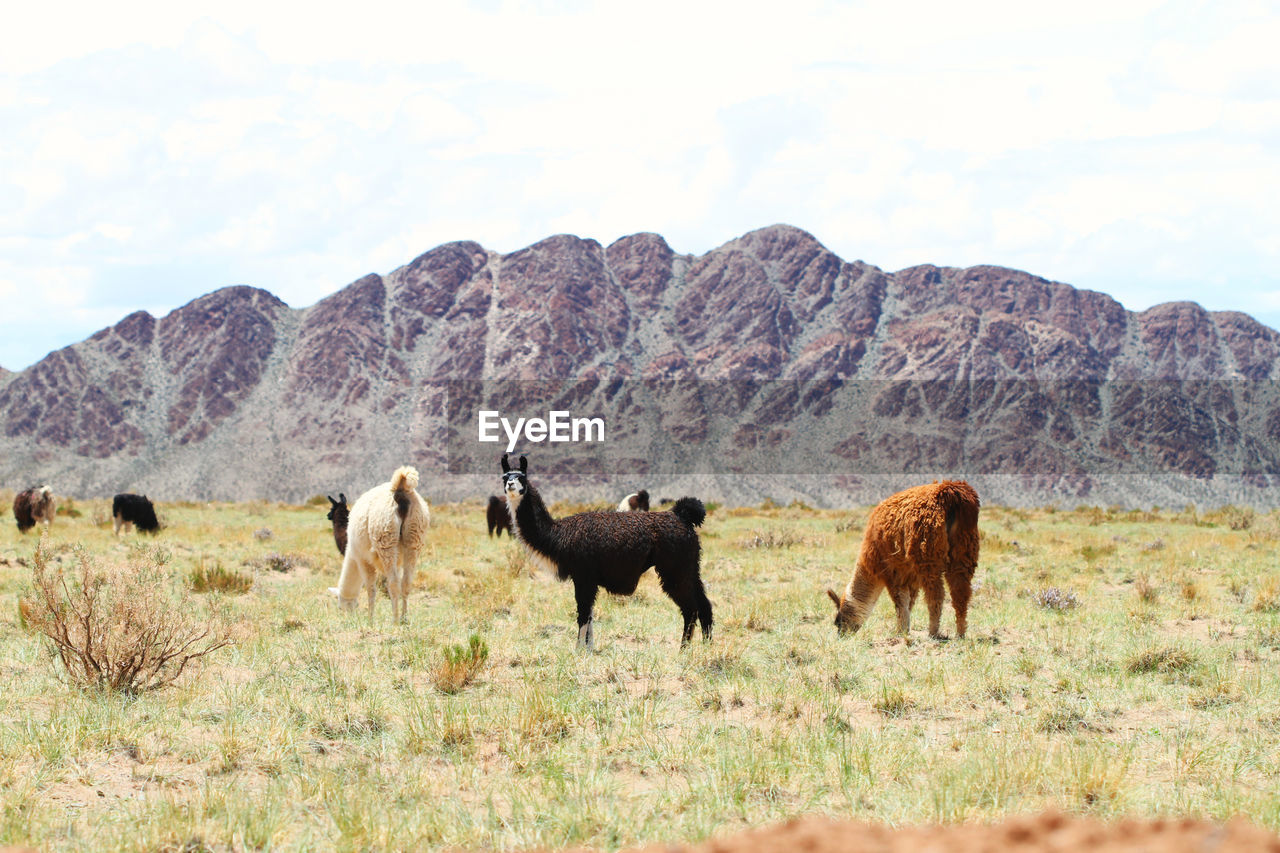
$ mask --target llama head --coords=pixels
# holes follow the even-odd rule
[[[518,470],[512,469],[509,463],[508,454],[504,454],[502,458],[503,482],[503,490],[512,509],[518,506],[520,501],[529,488],[527,477],[527,460],[525,456],[520,456],[520,466]]]
[[[331,521],[335,521],[342,524],[346,524],[349,516],[349,511],[346,498],[344,493],[340,493],[338,501],[330,496],[326,496],[331,503],[331,507],[326,517]]]
[[[860,629],[863,621],[862,614],[851,598],[843,598],[835,593],[832,589],[828,588],[826,593],[836,606],[836,613],[834,624],[840,634],[855,633]]]

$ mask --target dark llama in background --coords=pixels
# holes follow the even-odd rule
[[[499,538],[504,530],[511,536],[511,521],[505,497],[490,496],[486,511],[486,518],[489,536],[494,536],[495,530]]]
[[[42,521],[47,531],[56,512],[56,506],[50,487],[46,485],[41,487],[32,487],[18,493],[14,498],[13,511],[18,529],[22,534]]]
[[[144,495],[122,493],[115,495],[112,506],[113,532],[118,536],[124,527],[131,525],[139,532],[154,534],[159,531],[160,525],[155,513],[153,503]]]
[[[330,496],[326,496],[332,506],[326,516],[332,523],[334,540],[340,556],[345,556],[348,535],[347,531],[349,520],[349,510],[345,493],[340,493],[337,500]]]
[[[951,480],[913,487],[888,497],[873,509],[867,524],[855,570],[843,596],[827,590],[837,609],[835,624],[841,633],[858,631],[882,591],[887,589],[896,609],[899,633],[905,635],[909,629],[910,612],[919,591],[923,589],[929,613],[929,636],[939,639],[944,579],[951,592],[958,638],[965,637],[972,579],[979,556],[978,516],[980,503],[977,493],[967,482]]]
[[[515,536],[535,555],[554,566],[559,579],[574,581],[579,645],[593,649],[593,607],[600,588],[617,595],[632,595],[643,573],[653,566],[663,591],[679,606],[683,617],[682,647],[689,643],[696,623],[700,624],[704,640],[712,638],[712,606],[706,595],[700,575],[700,541],[696,528],[703,523],[706,513],[702,502],[692,497],[681,498],[668,513],[597,511],[553,519],[540,495],[527,478],[527,459],[521,455],[519,470],[511,469],[506,453],[501,459],[503,483]]]

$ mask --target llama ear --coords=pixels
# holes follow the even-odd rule
[[[527,459],[525,455],[521,455],[520,460],[520,470],[522,474],[527,474]]]
[[[510,471],[510,466],[508,458],[508,454],[504,453],[501,460],[502,471],[504,474]]]
[[[336,500],[331,496],[326,495],[326,497],[333,505],[337,505],[338,501]]]
[[[347,497],[346,499],[345,493],[340,493],[339,498],[343,506],[346,506],[347,502]]]
[[[829,587],[826,591],[827,594],[835,604],[836,608],[839,609],[841,605],[840,597],[831,589]]]

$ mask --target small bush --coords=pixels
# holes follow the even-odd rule
[[[60,500],[57,505],[55,511],[55,515],[63,517],[76,518],[82,517],[83,513],[76,507],[74,499],[68,497]]]
[[[804,538],[791,530],[771,530],[762,532],[758,531],[738,542],[739,547],[746,549],[767,548],[773,549],[788,548],[805,544]]]
[[[486,642],[477,634],[471,634],[467,648],[456,644],[443,649],[443,661],[436,666],[433,672],[433,680],[436,688],[447,694],[453,694],[458,692],[473,680],[487,660],[489,653]]]
[[[1146,604],[1154,604],[1159,598],[1159,586],[1150,580],[1147,576],[1143,575],[1136,578],[1134,582],[1134,591],[1140,601]]]
[[[273,538],[273,533],[271,529],[267,527],[263,527],[254,531],[253,536],[260,541],[266,541]]]
[[[1252,609],[1256,612],[1265,612],[1272,613],[1280,611],[1280,579],[1273,577],[1269,577],[1262,582],[1254,598]]]
[[[305,565],[305,562],[290,554],[282,554],[273,552],[257,560],[252,561],[248,564],[255,568],[283,573],[288,572],[301,565]]]
[[[1110,543],[1102,545],[1087,545],[1080,547],[1079,552],[1086,562],[1092,563],[1104,557],[1112,555],[1116,552],[1116,545]]]
[[[884,686],[880,697],[873,702],[873,708],[882,715],[889,718],[899,718],[905,716],[916,707],[916,702],[908,696],[899,688],[891,688]]]
[[[193,570],[191,576],[191,588],[198,593],[203,593],[216,591],[231,594],[242,594],[248,591],[253,585],[253,578],[237,571],[224,569],[219,563],[212,567],[200,566]]]
[[[136,694],[157,689],[176,681],[191,663],[231,643],[229,632],[219,619],[195,619],[187,600],[174,597],[170,580],[154,560],[105,569],[77,549],[75,575],[69,580],[60,569],[50,567],[46,550],[38,545],[32,569],[33,590],[20,606],[27,625],[49,638],[72,683],[83,688],[94,688]]]
[[[1055,587],[1050,587],[1038,591],[1033,596],[1033,600],[1040,608],[1056,611],[1065,611],[1072,610],[1080,606],[1080,601],[1073,592]]]
[[[1127,661],[1126,670],[1132,674],[1159,672],[1165,673],[1182,672],[1192,668],[1196,662],[1194,655],[1185,649],[1175,646],[1160,646],[1143,650],[1132,655]]]

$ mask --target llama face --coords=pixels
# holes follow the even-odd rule
[[[528,487],[527,480],[524,474],[518,471],[509,471],[503,475],[503,488],[512,509],[518,506]]]
[[[834,624],[840,634],[857,632],[860,628],[863,621],[854,602],[847,598],[843,599],[832,590],[828,589],[827,594],[834,603],[837,609]]]

